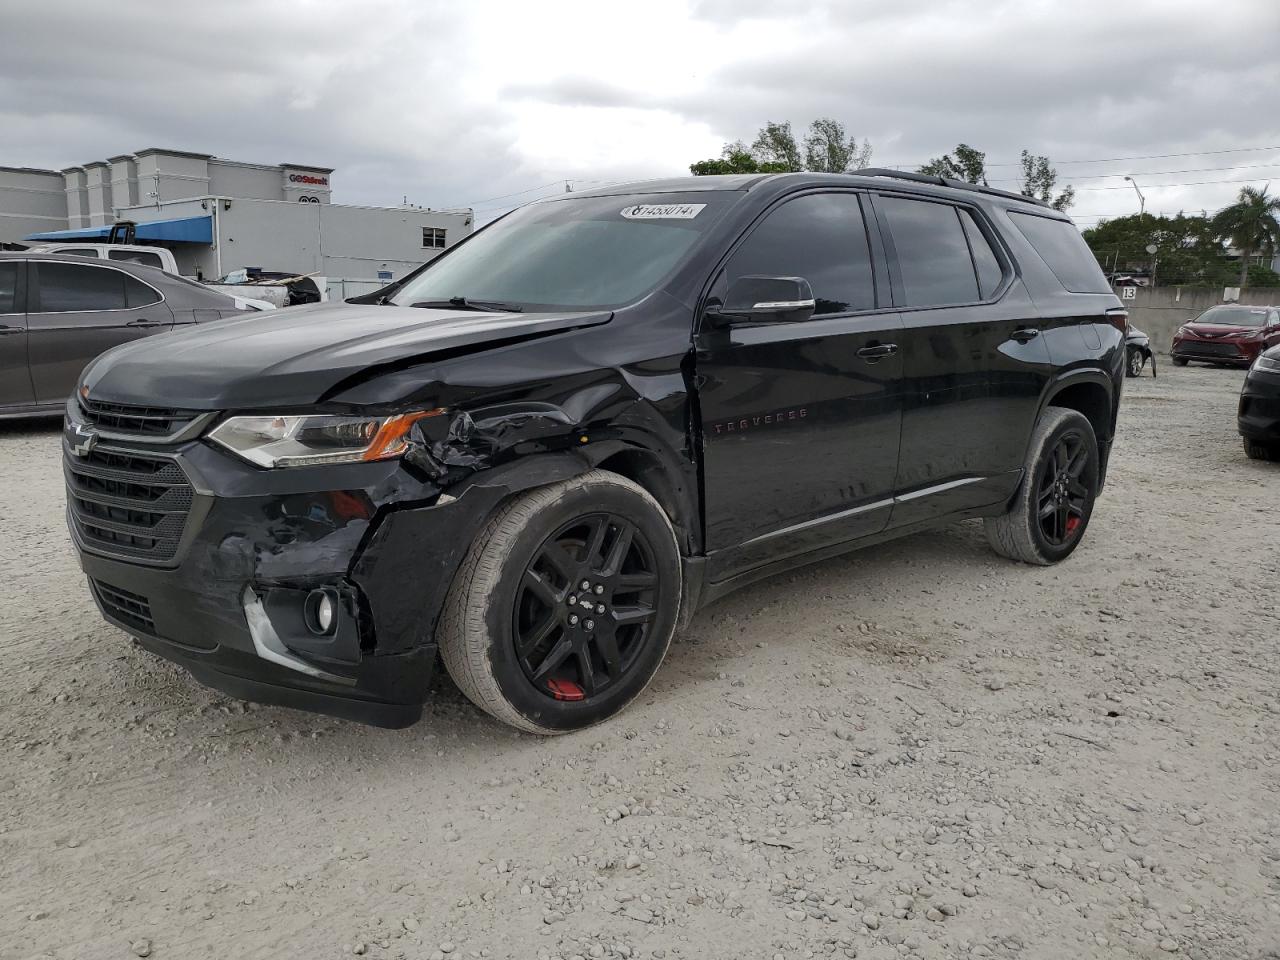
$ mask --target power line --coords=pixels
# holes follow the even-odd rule
[[[1259,178],[1249,178],[1247,179],[1231,179],[1154,184],[1143,184],[1144,188],[1148,190],[1195,185],[1254,183]],[[1095,191],[1132,190],[1130,186],[1088,186],[1076,188],[1077,192],[1084,191]]]
[[[1280,146],[1261,146],[1255,147],[1156,155],[1143,155],[1108,158],[1054,161],[1054,165],[1105,163],[1152,159],[1166,159],[1199,156],[1207,156],[1249,152],[1280,151]],[[1022,161],[985,163],[986,167],[1020,166]],[[897,167],[910,166],[915,167],[925,165],[921,163],[901,163],[889,164],[884,165]]]
[[[460,205],[466,207],[473,207],[499,200],[520,196],[553,186],[558,186],[564,180],[557,180],[549,183],[508,194],[484,199]]]
[[[1266,164],[1251,164],[1220,167],[1194,168],[1163,171],[1130,171],[1136,176],[1146,177],[1192,173],[1254,169],[1280,169],[1280,163],[1270,163]],[[1124,173],[1107,174],[1079,175],[1070,178],[1074,180],[1083,180],[1117,178],[1129,175]],[[1014,178],[1004,178],[990,181],[994,183],[1017,183],[1021,181]]]

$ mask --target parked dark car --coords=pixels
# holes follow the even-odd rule
[[[1171,354],[1174,365],[1184,366],[1190,359],[1220,365],[1249,366],[1263,350],[1280,343],[1280,311],[1276,307],[1228,304],[1211,307],[1193,320],[1189,320],[1177,330],[1173,339]]]
[[[1126,374],[1131,377],[1141,376],[1143,369],[1149,364],[1153,378],[1157,375],[1155,355],[1151,347],[1148,335],[1135,327],[1129,326],[1126,338]]]
[[[256,312],[233,298],[153,267],[134,263],[87,260],[83,256],[0,253],[0,419],[60,414],[86,363],[107,349],[140,338],[205,321]]]
[[[655,672],[677,627],[709,600],[798,565],[960,518],[982,517],[995,551],[1032,564],[1054,564],[1078,547],[1103,484],[1124,376],[1127,315],[1078,232],[1063,214],[1021,196],[920,175],[865,170],[861,176],[803,174],[691,178],[580,193],[523,207],[450,248],[383,304],[324,304],[220,324],[114,350],[91,365],[67,405],[65,460],[71,533],[102,615],[207,684],[235,695],[393,726],[418,719],[437,654],[468,697],[499,719],[530,732],[559,733],[604,720],[638,696]]]
[[[1275,346],[1259,355],[1250,369],[1243,385],[1239,404],[1238,427],[1247,457],[1258,460],[1280,461],[1280,346]]]

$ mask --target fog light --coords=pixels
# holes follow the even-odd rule
[[[322,588],[311,591],[306,598],[304,609],[304,619],[309,630],[320,637],[332,634],[337,616],[337,598],[332,590]]]

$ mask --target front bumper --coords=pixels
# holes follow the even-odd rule
[[[319,712],[381,726],[404,727],[420,717],[436,658],[435,625],[453,574],[500,491],[477,488],[455,500],[396,461],[281,470],[259,470],[197,440],[171,448],[117,442],[101,444],[102,457],[124,448],[173,461],[191,482],[191,505],[172,556],[142,557],[138,547],[103,541],[99,531],[87,532],[81,499],[86,493],[76,471],[85,462],[65,443],[69,527],[94,598],[105,619],[136,637],[145,648],[185,667],[198,681],[237,697]],[[337,600],[337,626],[329,638],[310,632],[302,609],[308,593],[322,588]],[[105,515],[101,526],[112,529],[111,520],[134,516],[125,512]]]
[[[1262,348],[1262,342],[1218,339],[1199,339],[1187,337],[1175,337],[1172,344],[1171,355],[1175,359],[1247,366],[1251,364]]]
[[[1280,446],[1280,373],[1260,370],[1256,365],[1250,371],[1243,386],[1238,409],[1238,430],[1241,435],[1257,443]]]

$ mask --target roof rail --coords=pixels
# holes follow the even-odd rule
[[[992,188],[988,186],[934,175],[901,171],[885,168],[865,168],[849,172],[859,176],[892,178],[971,191],[1046,207],[1051,206],[1044,201],[1018,193]]]

